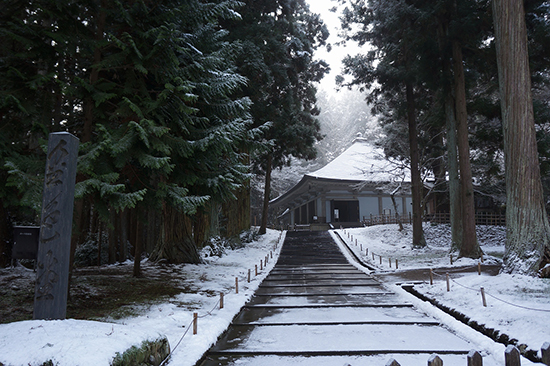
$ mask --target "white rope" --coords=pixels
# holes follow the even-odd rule
[[[502,299],[491,294],[486,291],[485,292],[486,295],[489,296],[498,301],[500,301],[514,307],[520,308],[533,311],[546,312],[550,312],[550,309],[541,309],[523,306],[522,305],[518,305]],[[454,283],[466,289],[477,292],[480,290],[478,289],[469,287],[462,284],[461,284],[454,279],[449,276],[450,280]],[[442,275],[441,275],[437,274],[439,276],[444,276]],[[436,274],[434,271],[433,273]]]

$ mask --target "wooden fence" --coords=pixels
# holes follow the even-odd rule
[[[489,212],[476,212],[475,217],[476,225],[487,225],[506,226],[506,218],[504,214]],[[446,212],[445,212],[426,215],[424,219],[426,221],[437,223],[450,223],[450,213]]]
[[[404,224],[408,224],[412,223],[412,216],[410,213],[407,215],[376,215],[364,216],[362,222],[366,226],[380,225],[387,224],[396,224],[400,221]],[[486,225],[505,226],[506,224],[505,215],[503,214],[488,212],[477,212],[475,217],[476,219],[476,225]],[[423,217],[423,221],[441,224],[450,224],[450,213],[442,212],[443,213],[428,214]]]
[[[380,225],[389,224],[397,224],[400,220],[404,224],[408,223],[412,223],[412,215],[410,214],[405,216],[399,215],[376,215],[364,216],[362,223],[366,226]]]
[[[520,352],[514,345],[508,345],[505,351],[505,366],[521,366],[521,361]],[[467,366],[482,366],[483,364],[482,356],[479,352],[472,350],[467,354]],[[542,355],[541,360],[543,365],[550,365],[550,343],[546,342],[542,347],[541,352]],[[442,359],[438,355],[434,354],[428,359],[427,364],[429,366],[443,366],[444,364]],[[394,359],[390,359],[386,364],[386,366],[402,366]]]

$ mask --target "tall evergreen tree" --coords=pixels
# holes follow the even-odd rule
[[[349,7],[345,7],[342,23],[343,28],[346,32],[346,39],[357,41],[361,45],[369,44],[375,49],[365,54],[344,59],[344,72],[352,76],[352,80],[347,82],[340,78],[339,83],[346,85],[360,85],[370,90],[368,101],[373,104],[373,112],[378,114],[383,113],[386,120],[406,122],[408,129],[408,148],[412,187],[413,247],[422,247],[426,245],[422,228],[422,210],[423,184],[421,179],[419,146],[417,128],[418,119],[417,96],[421,82],[418,78],[419,41],[416,33],[421,25],[418,9],[406,1],[370,2],[360,0],[350,2]]]
[[[544,203],[537,149],[531,88],[531,78],[527,42],[527,32],[523,2],[507,0],[494,0],[493,5],[495,32],[503,124],[506,174],[507,210],[506,209],[507,231],[506,253],[504,258],[506,271],[533,274],[550,262],[550,225]]]
[[[244,91],[253,101],[251,113],[256,125],[271,124],[264,138],[270,143],[268,148],[257,152],[253,162],[258,171],[265,173],[266,180],[260,233],[265,233],[270,195],[271,170],[290,163],[290,156],[307,159],[315,157],[314,143],[320,139],[319,124],[315,117],[318,113],[315,104],[315,87],[313,83],[320,81],[328,68],[325,62],[313,60],[314,49],[325,44],[328,33],[318,15],[311,14],[305,0],[270,0],[266,1],[249,1],[241,11],[243,20],[228,25],[232,39],[239,40],[243,46],[238,60],[239,72],[248,78],[248,84]]]
[[[469,119],[467,108],[467,96],[466,77],[464,65],[466,61],[463,56],[463,44],[475,50],[488,34],[480,30],[486,8],[486,2],[469,2],[452,0],[438,2],[438,7],[430,14],[434,19],[434,25],[437,31],[441,63],[441,80],[437,88],[442,91],[444,107],[446,111],[449,173],[449,196],[453,245],[459,248],[459,257],[467,257],[478,258],[481,254],[477,238],[475,224],[475,203],[470,154],[469,133],[468,127]],[[433,8],[430,3],[427,7],[428,15]]]
[[[154,256],[176,262],[200,260],[190,226],[197,209],[209,200],[221,202],[233,197],[249,176],[249,167],[240,147],[252,139],[258,139],[259,130],[250,127],[249,98],[234,94],[246,81],[234,71],[235,46],[225,40],[227,33],[219,25],[219,19],[234,19],[239,16],[235,9],[242,4],[235,1],[155,1],[143,0],[134,2],[90,0],[84,3],[57,1],[32,2],[12,2],[2,15],[0,34],[2,38],[0,77],[2,81],[0,115],[2,130],[14,132],[0,136],[2,151],[2,174],[9,184],[0,186],[3,207],[12,208],[19,205],[39,210],[43,162],[40,138],[45,138],[50,131],[67,130],[82,138],[77,189],[78,196],[83,198],[77,206],[77,227],[83,234],[75,242],[84,240],[88,233],[101,239],[102,226],[110,225],[111,258],[124,252],[127,240],[133,245],[138,276],[140,250],[151,250],[151,242],[158,238]],[[99,217],[105,224],[97,224]]]
[[[476,237],[474,194],[470,160],[467,103],[467,77],[464,67],[465,60],[462,44],[467,44],[469,48],[477,48],[487,34],[479,31],[484,19],[483,12],[486,7],[480,2],[467,2],[451,0],[432,1],[417,0],[413,1],[392,1],[383,3],[375,1],[352,1],[345,15],[343,24],[348,33],[348,38],[374,45],[378,56],[385,60],[377,64],[376,56],[346,59],[346,67],[357,83],[369,86],[376,80],[380,85],[375,88],[371,101],[386,103],[386,108],[396,111],[397,102],[389,102],[396,97],[415,107],[415,117],[411,108],[408,112],[408,120],[416,119],[420,121],[418,127],[409,125],[410,160],[413,166],[416,134],[419,138],[418,143],[425,156],[423,169],[431,170],[440,184],[444,183],[445,171],[441,148],[435,145],[447,143],[448,150],[447,157],[450,178],[449,187],[453,226],[453,242],[460,250],[460,256],[479,257],[480,252]],[[385,95],[378,90],[390,89],[398,84],[410,91]],[[447,133],[446,140],[442,138],[442,122],[447,119]],[[381,117],[382,122],[395,119],[395,115]],[[420,217],[417,217],[417,231],[421,230]],[[389,141],[384,146],[397,145]],[[392,155],[392,147],[385,150]],[[359,24],[359,28],[350,26]],[[417,206],[421,216],[421,208]],[[380,93],[381,99],[375,94]],[[393,137],[388,135],[388,141]]]

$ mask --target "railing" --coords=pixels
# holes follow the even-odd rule
[[[506,218],[504,214],[489,212],[475,212],[475,221],[476,225],[485,225],[506,226]],[[427,221],[437,223],[442,223],[449,224],[451,217],[449,212],[445,212],[426,215],[423,221]]]
[[[412,223],[412,216],[410,213],[407,215],[376,215],[364,216],[362,221],[363,225],[368,226],[390,224],[396,224],[400,221],[404,224],[408,224]],[[506,226],[506,219],[504,214],[488,212],[477,212],[475,216],[476,225],[485,225]],[[450,224],[450,213],[446,212],[441,213],[430,214],[423,216],[423,221],[441,224]]]
[[[406,216],[399,215],[389,215],[372,215],[365,217],[364,215],[362,223],[366,226],[369,226],[389,224],[397,224],[400,220],[403,224],[412,222],[412,215],[404,215]]]

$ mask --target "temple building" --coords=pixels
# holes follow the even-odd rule
[[[408,217],[412,207],[410,168],[386,159],[382,150],[373,146],[367,139],[358,137],[346,151],[321,169],[305,175],[297,184],[285,193],[270,201],[270,208],[278,212],[278,224],[289,225],[301,225],[310,224],[320,227],[332,225],[349,227],[362,225],[363,221],[376,217],[399,214]]]

